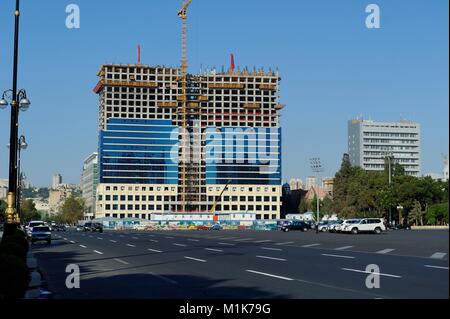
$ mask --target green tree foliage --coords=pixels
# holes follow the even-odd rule
[[[41,215],[37,210],[33,201],[34,200],[29,199],[28,200],[22,201],[20,210],[21,212],[21,217],[25,223],[33,220],[39,220],[41,219]]]
[[[436,181],[429,177],[419,178],[407,175],[401,165],[397,163],[393,164],[391,184],[390,185],[388,171],[367,171],[360,168],[351,166],[347,155],[344,155],[341,168],[335,175],[334,192],[332,205],[334,212],[343,218],[366,217],[387,217],[390,208],[394,219],[399,222],[405,217],[417,224],[443,224],[448,223],[448,215],[449,185],[448,181]]]
[[[5,218],[6,220],[6,215],[5,215],[7,204],[2,200],[0,200],[0,222],[4,222]]]
[[[62,206],[60,214],[55,218],[60,222],[72,224],[76,224],[78,221],[83,219],[83,214],[85,205],[84,201],[81,197],[77,197],[72,195],[66,199]]]

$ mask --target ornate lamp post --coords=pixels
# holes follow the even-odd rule
[[[0,101],[0,108],[5,109],[10,103],[11,107],[10,136],[10,149],[9,172],[9,188],[7,198],[6,221],[4,229],[4,238],[13,233],[20,223],[20,220],[17,214],[16,208],[17,194],[17,179],[18,137],[18,124],[19,110],[26,111],[31,104],[27,97],[26,91],[22,90],[18,91],[17,85],[18,69],[19,35],[20,13],[20,0],[16,0],[16,5],[14,14],[15,18],[14,39],[13,73],[12,89],[4,92],[1,100]]]

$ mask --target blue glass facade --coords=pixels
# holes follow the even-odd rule
[[[100,131],[99,142],[99,170],[101,183],[134,184],[178,184],[178,163],[179,131],[177,126],[172,125],[172,121],[167,120],[116,119],[112,118],[107,120],[106,129]]]
[[[206,129],[206,184],[226,184],[229,182],[234,185],[281,185],[281,128],[264,128],[224,127],[222,128],[210,127]]]

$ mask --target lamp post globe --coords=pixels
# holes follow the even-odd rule
[[[3,98],[0,100],[0,109],[6,109],[9,104],[7,100]]]
[[[31,105],[31,103],[29,99],[25,97],[20,100],[19,105],[20,110],[24,112],[28,110]]]

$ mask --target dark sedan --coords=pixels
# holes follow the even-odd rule
[[[299,230],[303,232],[308,231],[309,228],[310,230],[310,226],[304,222],[302,221],[292,221],[292,222],[288,224],[282,225],[281,230],[285,232],[288,232],[294,230]]]

